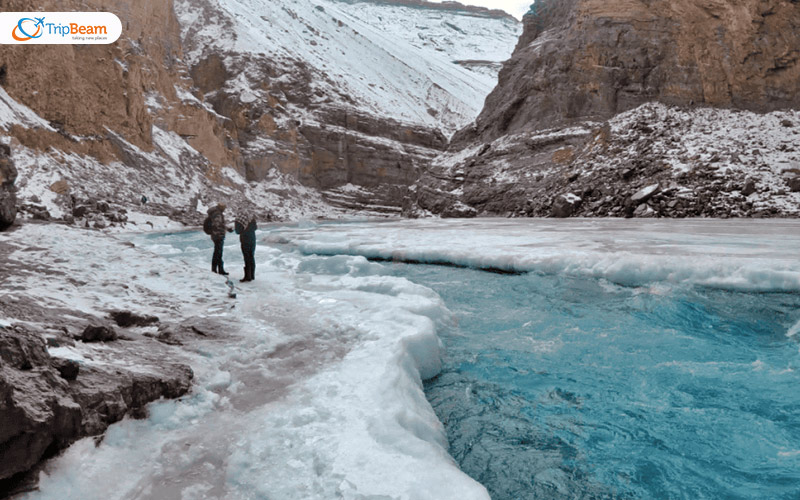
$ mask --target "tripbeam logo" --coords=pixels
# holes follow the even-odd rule
[[[122,28],[121,22],[117,16],[111,13],[103,12],[45,12],[37,13],[15,12],[2,12],[0,16],[0,43],[5,44],[109,44],[114,42],[121,36]]]
[[[24,42],[30,40],[43,36],[44,17],[32,19],[30,18],[23,18],[18,21],[17,26],[13,27],[12,34],[13,39],[20,42]],[[26,31],[26,22],[28,29],[34,34],[29,34]]]

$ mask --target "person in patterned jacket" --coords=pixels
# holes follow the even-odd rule
[[[255,264],[255,259],[254,255],[256,246],[256,235],[257,225],[255,216],[249,211],[243,209],[238,211],[235,223],[235,231],[239,236],[245,265],[244,270],[244,277],[240,282],[248,282],[254,280]]]

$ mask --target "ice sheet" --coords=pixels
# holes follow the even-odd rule
[[[556,221],[538,220],[477,219],[473,220],[428,220],[322,226],[305,229],[285,229],[273,236],[285,239],[305,253],[359,255],[372,259],[441,263],[514,272],[562,273],[601,278],[623,285],[638,286],[661,282],[672,284],[690,284],[751,291],[800,291],[800,222],[793,220],[715,220],[634,221],[617,219]]]

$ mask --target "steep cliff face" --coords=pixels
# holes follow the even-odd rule
[[[798,213],[799,196],[794,191],[800,161],[796,111],[800,106],[800,4],[784,0],[693,0],[669,2],[642,0],[605,1],[591,0],[539,0],[525,18],[525,29],[513,56],[500,73],[500,80],[477,121],[455,135],[449,152],[433,161],[406,204],[406,214],[436,213],[455,216],[489,214],[546,216],[595,215],[725,216],[786,215]],[[635,196],[643,189],[658,185],[654,192],[642,198]]]
[[[116,219],[96,220],[80,207],[110,203],[192,220],[208,205],[223,200],[235,205],[246,201],[281,218],[334,215],[343,207],[397,213],[407,186],[417,178],[420,168],[445,149],[448,135],[473,119],[494,83],[491,67],[509,55],[520,30],[517,21],[492,13],[454,7],[421,9],[403,4],[352,3],[335,1],[212,1],[154,0],[146,2],[103,0],[32,3],[27,0],[9,0],[2,3],[3,10],[102,10],[116,13],[123,21],[123,38],[110,46],[7,46],[0,54],[0,132],[9,144],[20,173],[18,184],[24,216],[70,218],[102,226]],[[431,39],[448,42],[441,46],[423,43],[402,27],[380,30],[398,19],[416,23],[418,30],[442,33]],[[468,45],[489,47],[477,58],[487,64],[459,65],[456,61]],[[381,22],[374,9],[388,17]],[[148,205],[138,206],[143,195]]]
[[[503,134],[555,127],[579,120],[604,120],[655,99],[666,104],[729,107],[765,112],[800,106],[800,3],[784,0],[682,0],[667,2],[647,0],[539,0],[524,20],[525,28],[514,55],[504,69],[499,84],[489,97],[476,125],[466,136],[477,134],[481,140],[492,140]]]
[[[153,202],[147,209],[162,213],[193,212],[199,199],[230,198],[235,190],[241,194],[235,169],[240,162],[237,151],[228,148],[231,133],[228,121],[191,94],[193,84],[183,59],[179,26],[170,0],[156,0],[147,2],[105,1],[30,2],[10,0],[3,3],[3,9],[22,11],[38,10],[65,11],[97,10],[116,12],[123,21],[124,36],[115,44],[83,46],[59,45],[5,46],[0,56],[0,67],[4,68],[0,92],[0,134],[6,136],[19,172],[18,191],[25,214],[71,220],[75,209],[88,200],[102,200],[121,205],[137,204],[143,195]],[[244,193],[260,201],[254,193]],[[229,166],[230,176],[223,172]]]

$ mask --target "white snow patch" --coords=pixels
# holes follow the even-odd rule
[[[190,62],[200,60],[211,47],[230,54],[229,63],[241,56],[266,56],[273,64],[294,67],[294,61],[302,61],[313,75],[312,86],[328,98],[347,95],[364,111],[416,124],[441,128],[448,134],[471,122],[481,110],[485,98],[496,84],[496,68],[511,55],[522,26],[512,19],[493,19],[481,16],[387,4],[351,3],[328,0],[222,0],[212,5],[182,0],[174,4],[184,37],[194,44],[186,53]],[[261,70],[255,65],[246,62],[240,73],[242,80],[229,88],[245,103],[260,98]],[[487,63],[460,65],[458,61],[476,61]]]
[[[28,128],[42,128],[51,131],[56,131],[48,122],[39,116],[29,108],[10,97],[4,88],[0,87],[0,128],[8,130],[13,125],[19,125]]]

